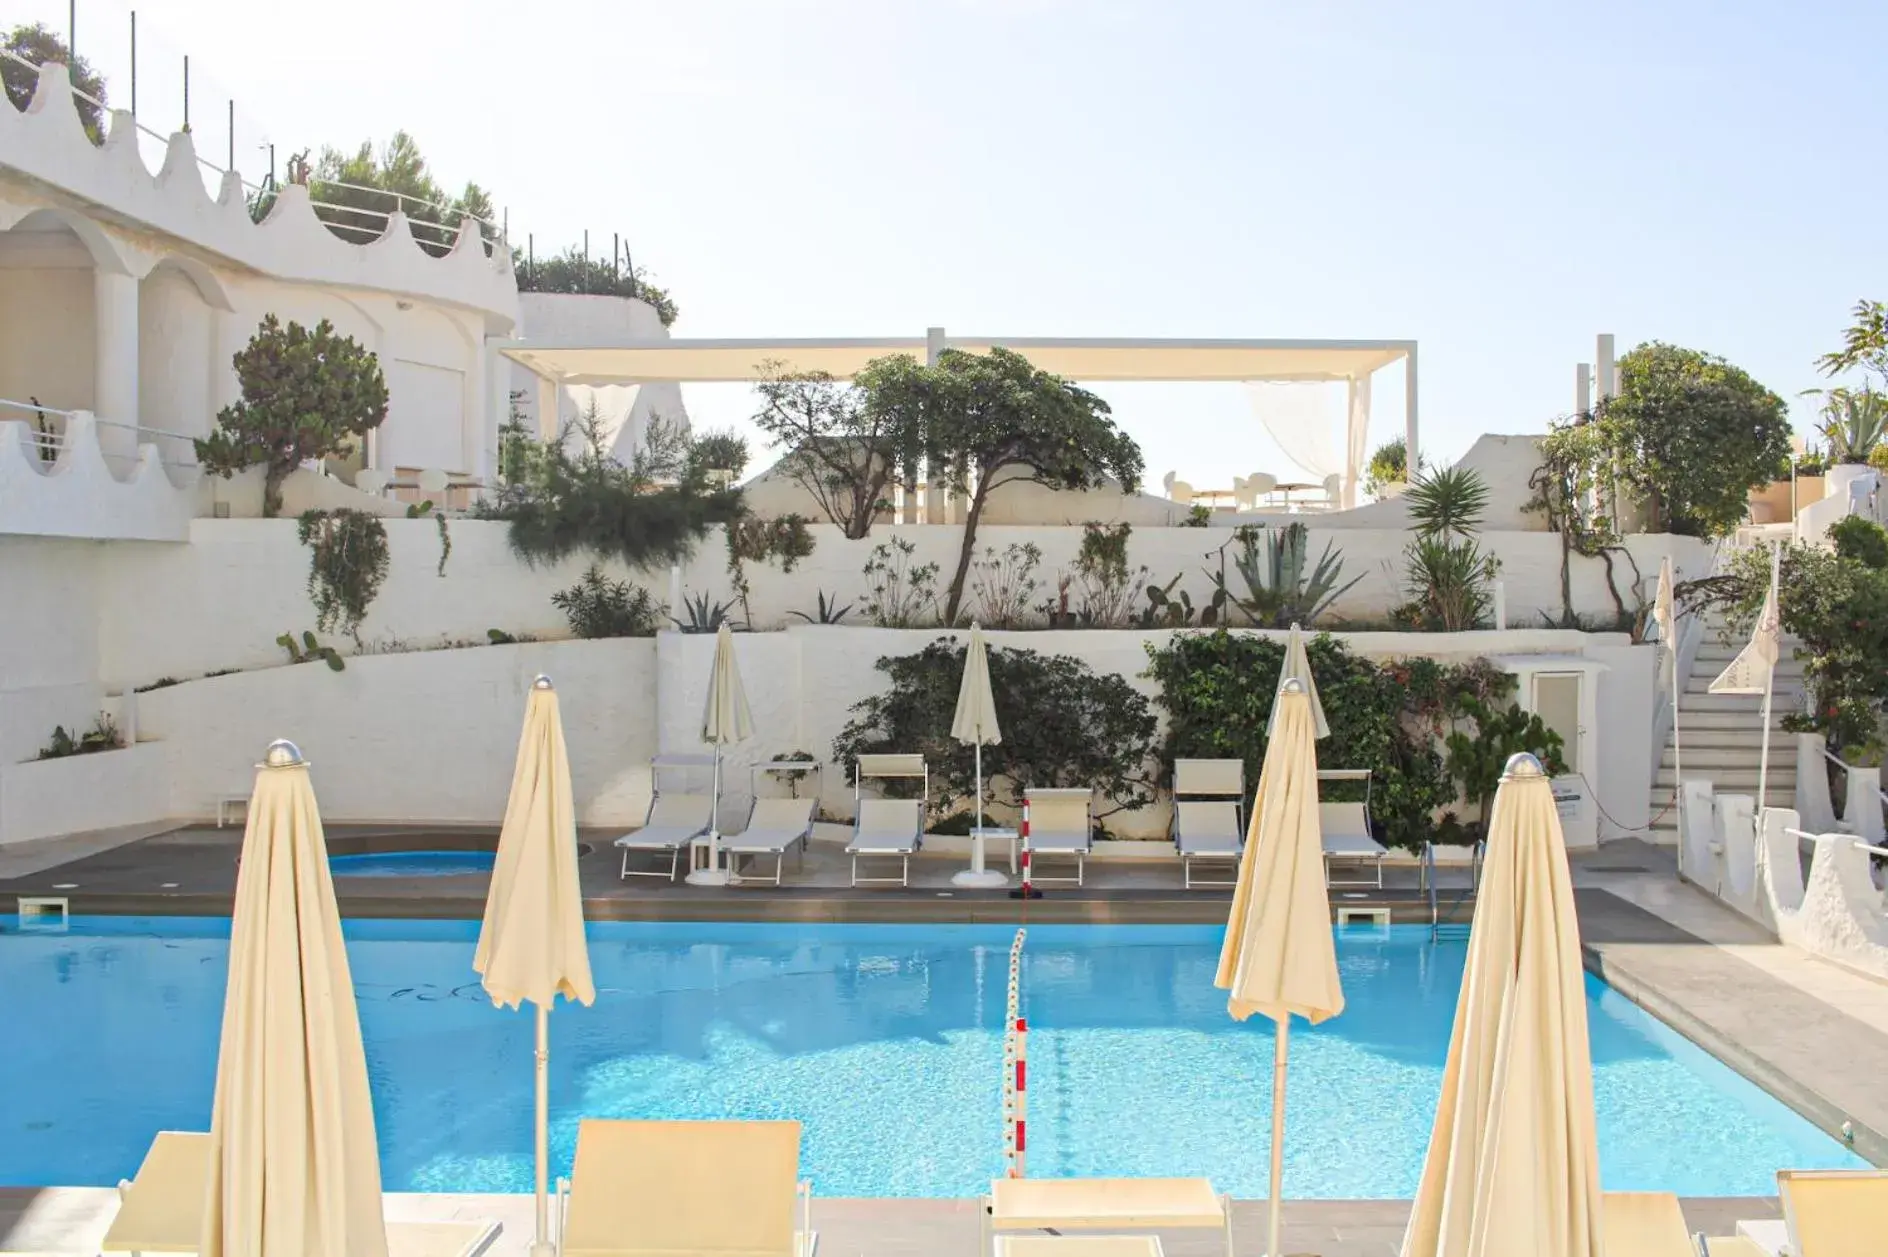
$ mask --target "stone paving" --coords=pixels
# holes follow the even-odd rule
[[[978,1202],[972,1200],[862,1199],[815,1199],[812,1214],[822,1257],[977,1257],[981,1232]],[[101,1187],[38,1190],[0,1189],[0,1254],[94,1254],[116,1210],[116,1190]],[[1282,1234],[1283,1257],[1397,1257],[1409,1206],[1404,1201],[1287,1201]],[[391,1220],[491,1219],[500,1223],[502,1231],[487,1252],[490,1257],[525,1257],[533,1231],[533,1203],[524,1195],[389,1194],[385,1214]],[[1778,1217],[1776,1202],[1768,1198],[1704,1198],[1683,1200],[1688,1227],[1714,1235],[1732,1235],[1738,1221]],[[1263,1201],[1237,1201],[1234,1206],[1235,1257],[1260,1257],[1269,1219]],[[1225,1249],[1217,1232],[1180,1231],[1160,1233],[1167,1257],[1221,1257]]]

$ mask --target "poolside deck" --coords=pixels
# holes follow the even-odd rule
[[[804,857],[788,857],[784,886],[757,883],[711,889],[644,877],[620,878],[614,830],[580,835],[588,848],[578,861],[587,917],[593,920],[781,920],[845,922],[1011,922],[1023,919],[1024,905],[1001,890],[969,890],[951,885],[951,876],[965,867],[965,857],[924,853],[912,862],[912,886],[851,888],[845,828],[823,825]],[[11,911],[16,894],[67,896],[73,912],[143,915],[226,915],[233,893],[241,829],[194,825],[113,845],[103,838],[64,840],[0,856],[0,912]],[[1039,923],[1211,923],[1225,920],[1226,890],[1181,888],[1177,859],[1091,860],[1083,887],[1052,885],[1027,906],[1027,920]],[[480,874],[461,876],[341,878],[336,892],[343,915],[360,917],[476,918],[482,915],[488,878]],[[333,854],[424,849],[491,850],[496,844],[496,830],[400,828],[334,825],[327,832]],[[1334,898],[1347,905],[1387,907],[1397,922],[1429,922],[1429,908],[1414,865],[1386,868],[1386,889],[1343,887]],[[1443,868],[1438,878],[1451,897],[1466,891],[1467,869]],[[1149,844],[1170,855],[1170,845]]]
[[[813,1217],[821,1253],[839,1257],[971,1257],[979,1251],[978,1203],[972,1200],[862,1199],[815,1199]],[[94,1253],[116,1209],[116,1191],[97,1187],[40,1190],[0,1189],[0,1252]],[[1287,1201],[1282,1238],[1286,1254],[1316,1254],[1320,1257],[1397,1257],[1409,1207],[1408,1201],[1319,1201]],[[386,1209],[388,1218],[415,1221],[478,1217],[499,1221],[503,1228],[487,1257],[525,1257],[531,1236],[532,1202],[529,1196],[389,1194]],[[1739,1221],[1780,1217],[1774,1198],[1698,1198],[1683,1200],[1688,1226],[1715,1235],[1733,1234]],[[1234,1207],[1234,1238],[1237,1257],[1259,1257],[1263,1250],[1268,1215],[1263,1201],[1237,1201]],[[1163,1250],[1171,1257],[1218,1257],[1225,1252],[1217,1233],[1180,1231],[1162,1234]]]

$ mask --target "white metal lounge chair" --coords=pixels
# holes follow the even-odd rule
[[[1327,886],[1368,886],[1381,889],[1383,884],[1382,861],[1389,852],[1373,837],[1369,813],[1370,769],[1330,769],[1318,771],[1319,782],[1363,782],[1365,786],[1364,802],[1320,802],[1319,813]],[[1339,864],[1372,867],[1374,877],[1339,881],[1333,877],[1334,867]]]
[[[155,1138],[133,1180],[119,1183],[120,1207],[101,1245],[102,1253],[196,1253],[201,1247],[202,1210],[209,1170],[210,1134],[201,1132],[160,1132]],[[487,1249],[502,1229],[495,1221],[477,1219],[433,1222],[387,1222],[386,1228],[389,1257],[476,1257]]]
[[[1677,1196],[1671,1193],[1653,1192],[1605,1192],[1602,1201],[1603,1251],[1610,1257],[1697,1257],[1698,1246],[1688,1231]]]
[[[1883,1252],[1888,1229],[1888,1171],[1878,1170],[1824,1171],[1778,1171],[1777,1178],[1791,1257],[1875,1257]]]
[[[734,871],[739,857],[775,857],[776,863],[770,884],[780,886],[785,853],[795,844],[799,844],[802,857],[812,832],[816,800],[812,798],[755,798],[745,829],[740,834],[722,838],[721,849],[728,857],[730,870]],[[740,881],[768,879],[737,876]]]
[[[614,839],[614,845],[623,851],[620,879],[636,876],[662,877],[673,882],[678,877],[681,853],[697,838],[710,832],[715,823],[719,799],[711,793],[690,793],[663,790],[663,776],[691,771],[713,773],[714,762],[712,755],[660,755],[651,761],[653,796],[643,827]],[[629,868],[631,853],[667,854],[671,861],[667,871]]]
[[[1031,884],[1054,883],[1082,885],[1086,858],[1092,847],[1092,789],[1041,788],[1025,790],[1029,832],[1023,839],[1023,851],[1030,856]],[[1040,858],[1045,855],[1057,858],[1074,858],[1075,876],[1045,877],[1039,874]]]
[[[1183,888],[1233,886],[1237,880],[1196,880],[1193,875],[1194,861],[1230,863],[1235,871],[1243,846],[1244,764],[1238,759],[1176,759],[1174,777],[1174,815],[1170,833],[1183,864]]]
[[[994,1180],[983,1211],[986,1230],[983,1252],[992,1252],[991,1236],[1001,1231],[1024,1231],[1214,1229],[1224,1234],[1227,1257],[1233,1254],[1230,1198],[1216,1193],[1208,1180],[1196,1178],[1047,1179],[1008,1178]]]
[[[725,1255],[729,1257],[814,1257],[817,1237],[810,1225],[810,1184],[798,1179],[801,1124],[796,1121],[641,1121],[584,1119],[580,1122],[572,1178],[559,1181],[560,1257],[675,1257],[679,1254]]]
[[[846,849],[851,859],[851,884],[893,884],[903,887],[909,886],[909,861],[922,845],[924,810],[929,797],[928,766],[921,754],[869,754],[859,756],[855,766],[855,816],[853,836]],[[885,799],[864,797],[863,786],[869,780],[898,780],[918,781],[920,792],[916,799]],[[860,874],[860,859],[895,858],[901,862],[898,877],[865,877]]]

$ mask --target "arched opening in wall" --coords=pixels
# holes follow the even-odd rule
[[[415,482],[426,472],[442,472],[455,483],[470,477],[477,466],[477,437],[468,420],[479,410],[479,343],[450,316],[438,310],[422,306],[403,310],[387,325],[387,343],[381,359],[389,391],[388,417],[375,435],[375,466],[392,474],[396,483]]]
[[[157,445],[167,471],[174,480],[194,474],[195,457],[192,439],[206,435],[215,424],[215,379],[229,368],[217,352],[216,311],[229,305],[213,274],[193,260],[167,257],[148,273],[139,285],[138,342],[138,407],[143,440]]]
[[[40,452],[51,462],[64,431],[64,416],[32,410],[36,404],[50,411],[95,410],[95,259],[92,249],[66,217],[47,209],[27,214],[0,235],[0,399],[19,405],[0,406],[0,420],[26,420],[44,435]]]

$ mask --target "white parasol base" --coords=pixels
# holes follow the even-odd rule
[[[954,874],[951,879],[953,885],[968,888],[1003,888],[1009,884],[1009,876],[997,870],[964,869]]]
[[[684,879],[688,884],[700,886],[728,886],[732,877],[726,868],[702,868],[689,873]]]

